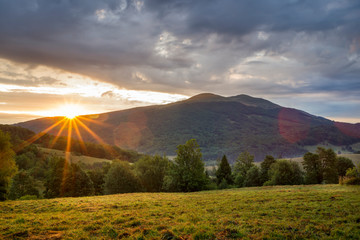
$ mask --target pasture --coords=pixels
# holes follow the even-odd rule
[[[300,239],[304,238],[329,239],[360,239],[360,186],[324,185],[312,185],[310,186],[284,186],[245,188],[187,193],[140,193],[74,198],[63,198],[38,200],[8,201],[0,203],[0,238],[9,239],[20,239],[24,238],[37,239],[240,239]]]

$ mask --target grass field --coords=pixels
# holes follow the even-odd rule
[[[70,156],[71,162],[75,163],[82,162],[90,165],[97,162],[107,162],[111,163],[113,161],[106,159],[98,158],[87,156],[82,155],[80,156],[75,155],[72,153],[70,153]],[[39,147],[40,150],[46,154],[53,155],[65,158],[65,152],[60,150],[52,149],[47,148]]]
[[[122,239],[237,239],[241,238],[250,239],[301,239],[305,238],[324,239],[360,239],[360,187],[355,187],[335,185],[313,185],[311,186],[287,186],[248,188],[190,193],[142,193],[76,198],[68,198],[44,200],[8,201],[0,203],[0,238],[9,239]]]

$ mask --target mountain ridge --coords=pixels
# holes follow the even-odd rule
[[[265,99],[252,97],[244,94],[230,97],[225,97],[209,93],[203,93],[182,101],[168,104],[134,108],[106,113],[87,115],[82,116],[83,124],[101,138],[104,142],[124,148],[133,149],[145,153],[174,155],[177,145],[182,144],[188,139],[193,138],[197,139],[206,159],[215,159],[226,153],[233,160],[241,151],[248,151],[255,155],[256,160],[261,161],[266,154],[270,154],[276,157],[294,157],[306,153],[304,146],[318,144],[322,142],[328,142],[332,144],[347,147],[360,141],[360,124],[339,123],[295,109],[282,107]],[[43,118],[17,124],[36,132],[40,132],[55,123],[60,118]],[[85,141],[97,141],[93,136],[83,129],[78,128]],[[59,125],[49,132],[55,134],[61,130]],[[67,135],[66,127],[62,134]],[[76,137],[74,132],[72,137]]]

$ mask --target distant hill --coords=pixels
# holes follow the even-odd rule
[[[246,150],[255,155],[257,161],[261,161],[267,153],[277,157],[296,157],[306,153],[305,146],[314,145],[325,142],[352,150],[350,145],[360,142],[360,124],[339,123],[298,110],[290,108],[285,108],[264,99],[243,95],[225,97],[208,93],[204,93],[185,100],[165,105],[158,105],[118,111],[94,115],[81,116],[80,120],[84,126],[79,125],[79,131],[84,140],[94,142],[99,141],[84,128],[90,129],[106,143],[151,154],[155,153],[171,155],[175,155],[176,146],[192,138],[197,139],[206,160],[215,159],[226,153],[232,161],[241,152]],[[17,124],[36,132],[42,131],[62,119],[60,116],[51,118],[43,118]],[[58,125],[49,132],[56,135],[59,131],[62,125]],[[61,135],[66,136],[68,132],[65,128]],[[73,130],[73,137],[77,137]]]

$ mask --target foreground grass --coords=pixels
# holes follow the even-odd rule
[[[192,193],[143,193],[77,198],[63,198],[46,200],[10,201],[0,203],[0,239],[19,239],[23,238],[38,239],[111,239],[227,239],[249,238],[292,239],[313,238],[320,239],[360,239],[360,187],[354,187],[335,185],[315,185],[311,186],[289,186],[250,188]]]

